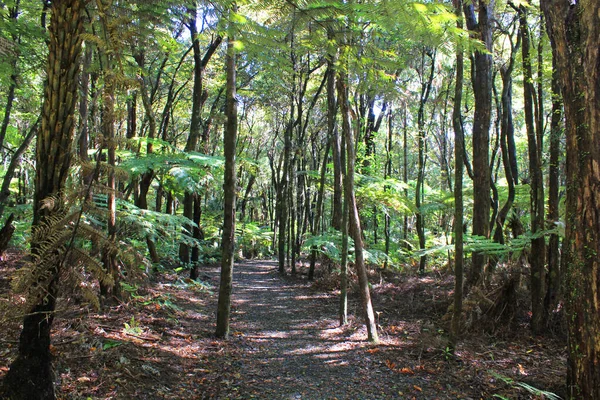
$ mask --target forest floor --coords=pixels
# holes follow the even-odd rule
[[[510,335],[492,336],[473,332],[458,345],[454,357],[446,351],[445,314],[451,297],[452,279],[436,272],[420,277],[413,274],[398,275],[391,284],[373,274],[372,294],[379,321],[381,345],[368,344],[360,315],[358,295],[351,295],[349,303],[349,324],[340,328],[337,317],[338,297],[327,276],[309,284],[302,268],[296,276],[280,276],[273,261],[248,261],[235,264],[231,333],[230,340],[218,340],[213,337],[219,276],[217,267],[202,270],[202,283],[194,283],[174,273],[160,274],[147,284],[129,288],[131,300],[98,313],[62,300],[54,324],[52,345],[57,395],[61,399],[492,399],[549,398],[533,388],[564,395],[565,363],[564,341],[546,337],[531,337],[524,325]],[[8,315],[7,307],[0,307],[0,380],[16,354],[19,320]],[[16,299],[10,294],[10,278],[17,264],[13,253],[0,262],[0,302],[7,306]]]

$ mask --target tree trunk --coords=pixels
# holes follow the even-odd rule
[[[2,149],[10,121],[12,109],[14,102],[18,79],[17,66],[18,57],[14,54],[9,64],[11,68],[10,81],[7,96],[7,101],[4,110],[4,117],[0,126],[0,149]],[[18,22],[18,18],[20,14],[19,5],[19,1],[15,2],[13,7],[8,7],[8,18],[12,20],[11,22],[16,25]],[[17,34],[13,33],[12,38],[15,45],[20,42],[20,38]]]
[[[69,171],[74,128],[74,112],[77,100],[79,63],[81,44],[83,2],[79,0],[58,0],[51,3],[52,16],[49,31],[49,51],[47,69],[48,84],[45,88],[41,128],[37,137],[36,158],[36,177],[31,251],[34,259],[39,258],[47,238],[36,234],[44,224],[49,224],[51,210],[41,207],[41,201],[51,196],[61,197]],[[37,264],[44,270],[35,269],[34,273],[40,273],[40,288],[31,288],[32,293],[38,300],[24,319],[19,341],[18,356],[11,365],[3,383],[3,397],[19,400],[54,399],[53,376],[51,369],[50,338],[50,331],[54,316],[57,292],[57,283],[60,271],[63,266],[60,256],[41,259]],[[43,279],[41,274],[49,274],[49,279]],[[41,288],[42,292],[34,293]]]
[[[392,138],[393,126],[392,109],[390,105],[390,109],[388,112],[387,130],[386,151],[386,162],[384,174],[385,179],[390,179],[392,172]],[[391,219],[389,210],[385,211],[384,229],[385,243],[384,245],[386,258],[384,264],[384,269],[388,268],[389,261],[390,243],[390,227]],[[389,188],[386,184],[385,191],[389,191]]]
[[[453,351],[460,335],[460,325],[462,318],[463,286],[464,266],[463,215],[463,180],[464,162],[463,158],[464,146],[464,136],[461,111],[463,83],[464,79],[464,51],[461,44],[457,42],[456,57],[456,79],[452,119],[455,136],[455,174],[454,197],[455,202],[454,215],[454,243],[455,257],[454,261],[455,283],[450,339],[450,346]],[[454,4],[457,17],[457,27],[462,30],[462,0],[455,0]]]
[[[2,215],[7,201],[10,195],[10,185],[16,169],[21,161],[21,157],[28,148],[38,131],[40,123],[41,117],[38,118],[25,137],[20,145],[14,153],[4,175],[0,189],[0,218]]]
[[[473,221],[472,234],[488,238],[489,230],[491,199],[490,201],[491,177],[489,162],[489,132],[491,120],[492,96],[492,41],[494,0],[478,0],[478,21],[475,17],[474,5],[471,3],[463,5],[468,29],[476,33],[476,38],[482,41],[486,48],[487,52],[476,51],[474,57],[474,65],[473,86],[475,101],[475,105],[472,134],[473,138],[473,172],[474,176],[473,183],[474,200],[473,205]],[[471,270],[468,276],[467,284],[471,286],[477,284],[480,280],[486,259],[482,252],[473,252]]]
[[[111,302],[120,298],[120,274],[119,267],[116,257],[116,235],[117,231],[116,220],[116,158],[115,121],[115,96],[116,84],[115,73],[112,67],[113,59],[112,52],[106,51],[114,46],[111,40],[113,27],[108,19],[108,12],[111,2],[106,4],[97,2],[100,10],[103,39],[108,45],[101,52],[104,79],[103,100],[103,108],[101,118],[102,130],[107,150],[107,162],[108,166],[107,181],[107,206],[108,210],[107,225],[107,232],[108,240],[103,250],[102,259],[106,273],[112,277],[111,282],[100,282],[100,291],[103,299]]]
[[[203,57],[200,50],[200,42],[196,23],[198,15],[196,9],[187,9],[191,15],[187,23],[188,28],[192,39],[192,44],[194,64],[194,79],[192,97],[192,107],[191,114],[190,131],[185,148],[185,152],[192,152],[197,150],[199,140],[201,133],[201,112],[208,95],[203,86],[203,82],[204,72],[208,63],[222,42],[222,36],[217,36],[211,41]],[[186,192],[183,199],[184,216],[191,220],[194,218],[194,193]],[[189,245],[181,242],[179,250],[179,257],[182,264],[188,266],[191,262]],[[184,228],[194,236],[194,227],[189,225]],[[197,271],[192,268],[189,273],[191,277],[197,276]]]
[[[148,91],[148,86],[143,76],[139,78],[142,101],[149,127],[148,132],[148,143],[146,151],[147,155],[153,154],[153,139],[155,139],[157,134],[157,129],[156,116],[152,108],[152,100]],[[139,186],[139,193],[136,202],[136,206],[144,210],[148,209],[147,198],[148,193],[155,175],[153,170],[149,169],[140,175]],[[151,236],[147,235],[146,240],[151,261],[156,264],[160,263],[160,257],[157,251],[155,242]],[[143,67],[143,61],[137,61],[141,70]],[[160,84],[158,78],[156,84]]]
[[[560,169],[561,138],[564,133],[562,122],[562,98],[560,92],[560,87],[559,76],[556,64],[555,55],[555,49],[553,49],[552,99],[552,109],[550,133],[550,155],[549,164],[548,207],[547,222],[550,229],[555,228],[559,220],[559,216],[560,199],[559,195],[560,183],[559,179]],[[560,287],[562,280],[560,268],[560,255],[559,251],[560,241],[560,236],[556,233],[551,233],[549,239],[547,254],[548,273],[547,276],[547,289],[544,307],[546,312],[550,312],[557,306],[560,296]]]
[[[512,73],[514,68],[515,60],[521,41],[521,37],[519,34],[516,45],[511,43],[511,52],[508,62],[500,68],[500,72],[503,85],[501,95],[501,112],[500,143],[502,160],[508,187],[508,194],[507,199],[503,206],[498,213],[495,222],[496,227],[494,233],[493,238],[495,242],[504,244],[505,239],[504,234],[504,225],[509,212],[514,202],[516,192],[515,187],[517,177],[512,174],[516,171],[516,155],[514,145],[512,147],[512,153],[509,144],[514,142],[514,126],[512,116]]]
[[[345,178],[345,197],[348,207],[349,232],[354,241],[355,253],[355,264],[359,281],[359,285],[364,317],[368,335],[368,340],[374,343],[378,343],[378,337],[374,311],[372,306],[369,288],[369,284],[364,260],[362,234],[359,215],[354,192],[355,148],[354,136],[351,128],[349,107],[347,91],[348,91],[347,84],[348,79],[345,72],[340,72],[337,83],[338,85],[338,95],[342,119],[342,129],[344,134],[345,140],[347,159],[346,158],[347,170]]]
[[[225,338],[229,335],[229,322],[230,318],[235,236],[236,187],[235,160],[236,152],[237,130],[236,73],[236,59],[234,44],[234,38],[231,33],[227,42],[226,68],[227,72],[226,115],[226,123],[224,137],[225,170],[224,175],[224,212],[223,231],[221,247],[222,252],[220,282],[217,314],[216,337]],[[229,13],[234,13],[238,10],[235,5]]]
[[[324,152],[323,161],[321,168],[321,173],[319,183],[319,188],[317,197],[317,201],[315,217],[313,221],[312,232],[313,237],[320,233],[319,228],[323,203],[325,189],[325,185],[328,155],[331,141],[331,137],[328,141]],[[310,263],[308,275],[308,280],[311,281],[314,279],[314,274],[317,255],[318,253],[315,245],[311,249]]]
[[[328,57],[327,64],[327,127],[328,137],[331,142],[332,150],[334,182],[333,183],[333,203],[331,219],[331,226],[338,231],[341,230],[341,224],[343,216],[343,208],[342,199],[343,195],[342,176],[341,153],[341,140],[336,126],[337,108],[335,89],[335,81],[336,77],[335,66],[337,59],[337,50],[330,50]],[[335,36],[333,28],[329,27],[327,32],[329,41],[334,40]]]
[[[528,144],[530,182],[531,194],[530,198],[531,210],[531,230],[533,237],[531,243],[531,251],[529,259],[531,270],[531,291],[532,311],[531,328],[534,334],[540,334],[545,327],[545,318],[546,314],[544,310],[545,284],[545,237],[536,235],[544,229],[544,207],[543,176],[540,149],[538,142],[539,137],[536,133],[534,122],[534,98],[535,94],[532,74],[529,30],[527,20],[527,9],[523,6],[519,6],[520,34],[522,41],[522,51],[524,87],[524,107]]]
[[[418,170],[415,197],[415,205],[417,210],[416,219],[416,225],[419,242],[419,249],[423,251],[426,245],[425,234],[424,217],[421,210],[423,194],[423,190],[425,177],[425,149],[426,145],[425,130],[425,106],[428,100],[431,90],[435,68],[435,56],[430,53],[430,51],[423,48],[422,51],[421,70],[421,74],[425,74],[425,57],[427,53],[431,60],[431,66],[430,73],[425,81],[422,77],[419,106],[417,119],[418,131]],[[426,255],[420,256],[419,273],[423,274],[425,272],[426,260]]]
[[[546,18],[548,32],[554,45],[564,104],[566,127],[566,231],[563,259],[566,281],[565,297],[568,326],[568,358],[567,375],[568,397],[575,399],[600,399],[600,339],[598,332],[600,325],[600,259],[597,255],[600,251],[600,176],[600,80],[600,3],[595,0],[581,0],[574,2],[543,0],[542,5]]]

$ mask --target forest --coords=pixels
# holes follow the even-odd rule
[[[444,399],[471,398],[600,399],[600,7],[597,0],[129,0],[0,0],[0,397],[8,399]]]

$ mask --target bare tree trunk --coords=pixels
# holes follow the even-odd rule
[[[374,343],[378,343],[378,337],[374,311],[372,305],[366,268],[364,262],[362,234],[359,215],[354,192],[355,145],[354,138],[350,122],[350,117],[347,90],[347,75],[342,70],[339,74],[337,83],[338,87],[338,95],[342,119],[342,129],[344,134],[345,140],[347,159],[347,172],[345,178],[345,198],[348,205],[349,219],[349,233],[353,236],[355,251],[355,264],[359,280],[359,284],[364,317],[368,335],[368,340]]]
[[[533,236],[529,261],[531,268],[531,291],[532,311],[531,328],[534,334],[540,334],[545,328],[545,320],[546,314],[544,308],[545,286],[545,237],[537,235],[544,227],[544,207],[543,174],[541,160],[541,151],[538,141],[539,137],[536,133],[534,122],[534,99],[535,95],[530,57],[531,58],[529,29],[527,21],[527,9],[523,6],[519,6],[520,33],[522,40],[522,55],[524,76],[524,106],[528,145],[529,165],[531,196],[531,231]]]
[[[566,284],[565,291],[568,328],[568,350],[567,381],[568,397],[575,399],[600,399],[600,338],[597,333],[600,322],[600,261],[598,254],[600,247],[600,198],[598,194],[600,190],[600,75],[600,3],[595,0],[581,0],[573,2],[563,2],[543,0],[541,4],[546,17],[548,33],[556,50],[556,65],[559,73],[564,105],[566,128],[566,233],[562,265],[565,269]]]
[[[325,187],[325,182],[327,166],[327,162],[330,145],[331,141],[328,140],[324,153],[323,158],[323,162],[321,168],[321,173],[319,183],[319,188],[317,196],[317,202],[315,216],[314,221],[313,219],[312,235],[315,236],[319,233],[319,228],[322,210],[323,206],[323,202]],[[314,274],[317,256],[318,252],[314,245],[311,249],[310,263],[308,275],[308,280],[311,281],[314,279]]]
[[[494,0],[478,0],[478,19],[475,18],[474,3],[463,4],[468,29],[476,33],[476,37],[484,43],[487,52],[476,51],[474,57],[474,72],[473,81],[475,101],[475,107],[473,123],[473,172],[474,176],[473,183],[474,187],[473,220],[473,235],[489,237],[490,210],[491,204],[490,196],[491,182],[491,175],[489,161],[489,133],[491,121],[492,95],[492,41],[493,23],[492,18],[494,6]],[[479,252],[473,252],[471,270],[467,280],[468,287],[474,285],[480,281],[486,260],[485,254]]]
[[[559,178],[560,172],[560,164],[561,138],[564,133],[562,122],[562,98],[560,91],[559,73],[556,64],[555,50],[553,47],[552,101],[552,109],[550,133],[550,156],[549,163],[548,208],[547,221],[550,229],[555,228],[559,220],[559,214],[560,200],[559,196],[560,182]],[[560,265],[560,254],[559,250],[560,242],[560,236],[556,233],[551,233],[549,239],[547,254],[548,273],[547,276],[547,289],[544,307],[547,312],[551,312],[556,306],[561,297],[560,292],[560,287],[562,280]]]
[[[425,238],[424,216],[421,210],[423,191],[425,176],[425,144],[426,140],[425,135],[425,106],[428,100],[431,90],[435,68],[435,54],[424,48],[422,49],[421,70],[421,75],[425,74],[425,56],[428,55],[431,60],[430,73],[426,80],[422,78],[417,122],[418,126],[418,171],[415,196],[415,205],[417,210],[416,219],[416,225],[419,242],[419,249],[424,250],[426,245]],[[423,274],[425,272],[426,260],[426,255],[420,256],[419,273]]]
[[[225,170],[224,175],[224,220],[223,225],[221,271],[217,314],[216,337],[227,338],[229,333],[234,255],[235,233],[236,189],[235,158],[236,152],[237,130],[238,123],[237,118],[236,83],[236,58],[233,33],[230,33],[227,43],[226,68],[227,72],[226,105],[226,123],[224,137]],[[238,10],[234,4],[230,13],[234,13]]]
[[[455,286],[453,304],[453,311],[451,325],[450,346],[454,351],[460,334],[460,325],[462,316],[464,269],[463,212],[463,182],[464,162],[463,158],[464,146],[464,136],[461,111],[462,99],[462,90],[464,78],[464,51],[461,44],[457,42],[456,57],[456,78],[452,119],[455,136],[455,172],[454,199],[455,203],[454,216],[454,243],[455,257],[454,262]],[[462,30],[462,0],[455,0],[454,5],[458,20],[457,27]]]
[[[514,68],[517,52],[520,46],[521,38],[519,34],[516,45],[511,43],[511,50],[510,57],[507,63],[500,68],[500,72],[503,85],[501,95],[501,122],[500,143],[502,160],[508,187],[508,194],[507,199],[503,206],[498,213],[495,222],[495,229],[493,237],[494,241],[503,244],[505,240],[504,233],[504,225],[509,212],[512,207],[515,197],[515,187],[517,176],[513,175],[516,165],[516,154],[512,152],[509,143],[514,143],[514,128],[512,116],[512,73]],[[513,145],[512,151],[515,150]]]
[[[218,36],[214,37],[202,57],[200,49],[200,42],[198,36],[198,29],[196,25],[197,16],[197,9],[188,9],[190,16],[187,24],[192,40],[192,44],[194,64],[194,78],[192,98],[192,106],[190,127],[190,131],[185,148],[186,152],[197,151],[201,133],[201,112],[205,102],[208,97],[208,92],[204,90],[203,84],[204,72],[210,60],[222,42],[222,37]],[[183,202],[184,216],[191,220],[194,220],[194,201],[197,200],[195,194],[190,192],[185,192]],[[181,242],[179,250],[179,258],[181,263],[189,266],[192,260],[190,256],[191,250],[187,244]],[[190,275],[191,279],[196,279],[198,273],[196,264],[190,268]],[[190,225],[185,227],[194,237],[195,230],[193,226]],[[193,221],[197,224],[201,221]]]

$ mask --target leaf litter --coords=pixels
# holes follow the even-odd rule
[[[443,276],[404,277],[391,283],[373,278],[372,294],[378,315],[381,344],[374,346],[365,341],[366,333],[361,321],[358,294],[352,293],[349,300],[349,324],[340,328],[337,319],[338,290],[318,282],[308,283],[301,267],[297,276],[280,276],[273,261],[249,261],[235,265],[231,336],[227,341],[213,338],[219,270],[213,267],[204,267],[202,284],[190,283],[175,273],[160,274],[137,291],[125,302],[97,313],[72,301],[55,318],[52,335],[56,392],[59,399],[418,399],[475,399],[490,398],[531,399],[564,398],[566,354],[563,338],[532,338],[524,326],[510,337],[496,337],[483,334],[467,334],[452,356],[448,354],[442,316],[449,304],[451,285]],[[0,318],[5,328],[0,333],[0,380],[5,375],[11,362],[16,356],[19,320],[8,317],[4,306]],[[0,262],[0,301],[7,304],[10,293],[10,279],[18,260],[14,256]]]

